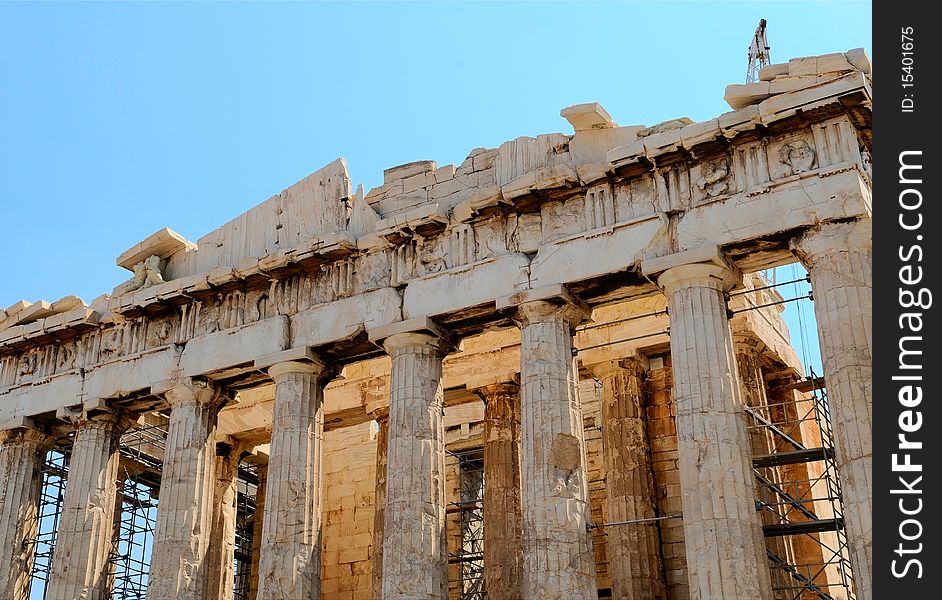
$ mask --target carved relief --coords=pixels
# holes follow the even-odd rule
[[[505,231],[505,224],[503,220],[495,220],[483,224],[479,224],[475,229],[475,244],[474,253],[477,260],[482,260],[505,254],[507,250]]]
[[[656,199],[656,188],[653,176],[644,173],[641,177],[616,187],[615,204],[616,218],[618,222],[628,222],[653,215],[657,212]]]
[[[60,345],[57,350],[55,372],[63,372],[75,368],[77,355],[76,348],[76,344],[72,342]]]
[[[204,307],[198,312],[197,319],[197,325],[195,329],[195,334],[198,335],[213,333],[220,330],[219,314],[220,315],[219,305],[214,303]]]
[[[542,224],[543,242],[550,242],[585,230],[585,214],[584,201],[581,197],[569,200],[545,202],[542,206]]]
[[[21,382],[31,381],[36,374],[38,367],[38,354],[34,352],[30,352],[22,355],[19,360],[17,373]]]
[[[815,166],[815,152],[805,140],[798,140],[789,142],[780,147],[778,152],[779,162],[786,165],[790,168],[792,174],[796,174],[812,170]]]
[[[703,163],[700,165],[701,175],[697,182],[697,186],[703,193],[705,197],[711,198],[730,193],[730,165],[728,157],[723,157],[713,161]]]
[[[123,284],[116,290],[115,295],[118,295],[164,283],[160,268],[160,257],[153,255],[134,265],[132,278]]]
[[[117,326],[110,329],[103,331],[101,339],[100,350],[100,356],[102,361],[110,359],[119,356],[121,352],[123,339],[123,326]]]
[[[169,344],[172,340],[173,326],[169,319],[164,319],[152,323],[149,337],[147,347],[157,347]]]
[[[448,253],[440,239],[424,239],[417,247],[418,255],[418,268],[420,276],[440,272],[447,269],[446,261],[448,257]]]

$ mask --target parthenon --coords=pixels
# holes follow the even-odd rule
[[[473,152],[458,166],[423,160],[386,169],[381,187],[355,188],[340,158],[193,243],[165,227],[116,257],[129,279],[87,304],[77,297],[14,304],[0,312],[0,599],[358,599],[871,599],[871,66],[862,49],[766,65],[755,82],[725,88],[731,111],[701,123],[681,118],[651,126],[619,126],[598,102],[570,106],[559,112],[574,131],[519,138]],[[786,299],[766,271],[798,261],[808,273],[825,372],[807,378],[780,313]]]

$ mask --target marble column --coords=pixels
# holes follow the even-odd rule
[[[207,598],[214,600],[232,600],[234,593],[234,561],[237,509],[239,450],[229,443],[216,443],[215,469],[214,509],[213,513],[209,547],[207,554],[208,576]]]
[[[587,307],[561,290],[560,296],[546,298],[546,293],[525,294],[513,313],[521,330],[521,435],[523,543],[523,597],[547,599],[593,599],[597,597],[596,571],[592,541],[588,528],[592,516],[589,503],[582,413],[578,393],[578,374],[573,353],[573,328],[590,314]]]
[[[215,387],[207,381],[187,380],[166,391],[165,397],[170,407],[169,429],[166,443],[149,577],[147,600],[200,600],[206,597],[208,576],[207,559],[214,508],[213,501],[215,482],[215,434],[217,413],[223,398]]]
[[[322,509],[321,500],[321,463],[323,439],[323,386],[329,370],[314,358],[304,361],[288,361],[274,364],[267,369],[275,384],[275,403],[273,417],[259,574],[258,600],[294,598],[320,598]]]
[[[442,361],[447,348],[440,336],[414,331],[396,333],[384,339],[383,346],[391,358],[390,395],[386,491],[383,532],[383,599],[429,600],[447,597],[447,544],[445,532],[445,498]]]
[[[96,414],[80,413],[70,417],[75,429],[75,433],[61,516],[58,527],[56,544],[47,586],[47,598],[79,598],[91,600],[104,600],[111,597],[108,570],[108,562],[114,530],[118,472],[118,451],[121,434],[131,425],[131,421],[117,414],[104,412]]]
[[[253,516],[252,528],[251,567],[250,573],[248,599],[253,600],[257,598],[259,586],[259,573],[262,535],[263,529],[265,500],[267,493],[267,464],[258,464],[256,468],[257,479],[255,512]]]
[[[858,598],[865,600],[872,598],[872,388],[872,222],[868,219],[849,223],[822,225],[791,244],[793,251],[809,271],[814,299],[814,306],[836,447],[835,451],[842,492],[850,556]]]
[[[766,562],[758,559],[765,543],[756,509],[749,437],[740,393],[734,352],[724,295],[733,280],[733,274],[726,268],[712,264],[698,263],[670,268],[658,277],[658,284],[667,295],[671,322],[670,341],[675,396],[680,478],[690,594],[691,598],[716,598],[747,600],[770,597],[771,584]]]
[[[644,392],[645,365],[637,358],[605,362],[589,366],[589,370],[602,382],[602,439],[607,491],[607,522],[616,522],[657,517],[650,448],[646,427]],[[656,522],[614,526],[607,529],[612,582],[612,598],[626,600],[663,600],[667,598],[664,573],[660,553],[660,541]]]
[[[495,600],[516,600],[522,596],[522,527],[520,475],[520,405],[519,384],[515,382],[502,382],[482,386],[474,391],[484,400],[484,478],[485,482],[483,503],[484,517],[484,558],[486,597]]]
[[[0,431],[0,597],[15,600],[26,599],[35,547],[33,541],[37,533],[39,496],[41,483],[41,468],[46,452],[52,445],[52,438],[28,426],[18,426]]]
[[[380,600],[382,596],[382,589],[383,533],[386,493],[389,409],[385,407],[372,412],[371,415],[378,425],[378,430],[376,438],[376,473],[372,553],[372,590],[371,595],[374,600]]]

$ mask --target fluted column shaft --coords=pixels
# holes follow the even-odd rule
[[[857,222],[825,225],[793,242],[792,249],[809,271],[814,297],[814,305],[836,447],[835,451],[842,492],[851,562],[858,599],[868,600],[872,598],[872,319],[872,223],[869,219]]]
[[[118,470],[118,449],[120,436],[131,423],[118,415],[106,413],[92,416],[86,415],[78,416],[72,421],[76,427],[61,517],[58,525],[57,540],[61,541],[55,548],[47,588],[47,598],[77,598],[96,600],[110,598],[108,563],[114,529]]]
[[[382,580],[383,542],[384,536],[383,532],[386,498],[387,458],[388,446],[389,414],[388,407],[376,411],[372,415],[378,426],[378,430],[376,438],[376,471],[372,555],[372,599],[377,600],[382,599]]]
[[[399,333],[385,339],[384,346],[392,361],[391,373],[386,492],[383,533],[383,598],[410,600],[440,599],[447,597],[447,542],[445,534],[444,449],[442,373],[443,343],[438,337],[422,333]]]
[[[582,412],[578,394],[578,381],[572,349],[574,326],[585,317],[584,310],[567,303],[534,300],[519,305],[515,314],[521,329],[521,432],[523,543],[523,599],[580,599],[597,597],[595,564],[591,537],[587,529],[591,514],[588,499]]]
[[[227,443],[216,443],[214,507],[207,560],[209,572],[207,598],[214,600],[231,600],[234,595],[234,557],[237,513],[237,493],[239,458],[238,451]]]
[[[328,372],[324,365],[314,362],[289,361],[272,365],[268,371],[276,386],[261,549],[258,600],[320,598],[321,554],[321,463],[323,436],[323,381]]]
[[[46,452],[52,445],[51,437],[30,428],[19,427],[0,431],[0,598],[8,598],[12,600],[24,600],[27,593],[35,547],[33,543],[38,525],[38,510],[41,479],[40,469]]]
[[[680,477],[690,594],[692,598],[715,598],[749,600],[769,598],[771,583],[765,561],[759,562],[764,540],[755,504],[750,445],[741,399],[732,340],[724,294],[732,275],[726,268],[708,264],[693,264],[670,268],[657,279],[667,296],[671,321],[671,354],[675,394]]]
[[[635,357],[616,361],[609,361],[588,367],[602,383],[602,438],[607,490],[608,522],[615,522],[656,517],[655,500],[650,448],[647,435],[643,384],[645,369],[641,361]],[[608,529],[608,546],[612,577],[612,598],[624,600],[653,600],[666,598],[666,587],[660,552],[660,542],[657,523],[653,522],[614,526]]]
[[[483,503],[484,515],[484,558],[486,597],[494,600],[515,600],[521,597],[522,581],[522,525],[520,477],[520,406],[519,385],[515,382],[503,382],[484,386],[475,391],[485,401],[484,420],[484,478],[485,482]]]
[[[212,522],[215,479],[215,436],[217,414],[221,398],[214,387],[207,383],[194,381],[168,390],[165,395],[171,407],[149,577],[148,600],[200,600],[206,597],[208,576],[207,558]]]

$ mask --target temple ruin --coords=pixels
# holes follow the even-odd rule
[[[619,126],[597,102],[561,110],[574,132],[545,134],[474,150],[459,166],[420,161],[386,169],[381,187],[355,190],[341,158],[194,242],[163,228],[117,257],[129,279],[88,304],[78,298],[18,303],[0,312],[0,597],[8,599],[367,599],[871,599],[871,66],[861,49],[765,66],[757,82],[725,88],[731,111],[702,123],[683,118],[651,126]],[[798,261],[808,271],[825,372],[807,378],[780,313],[788,299],[766,271]]]

